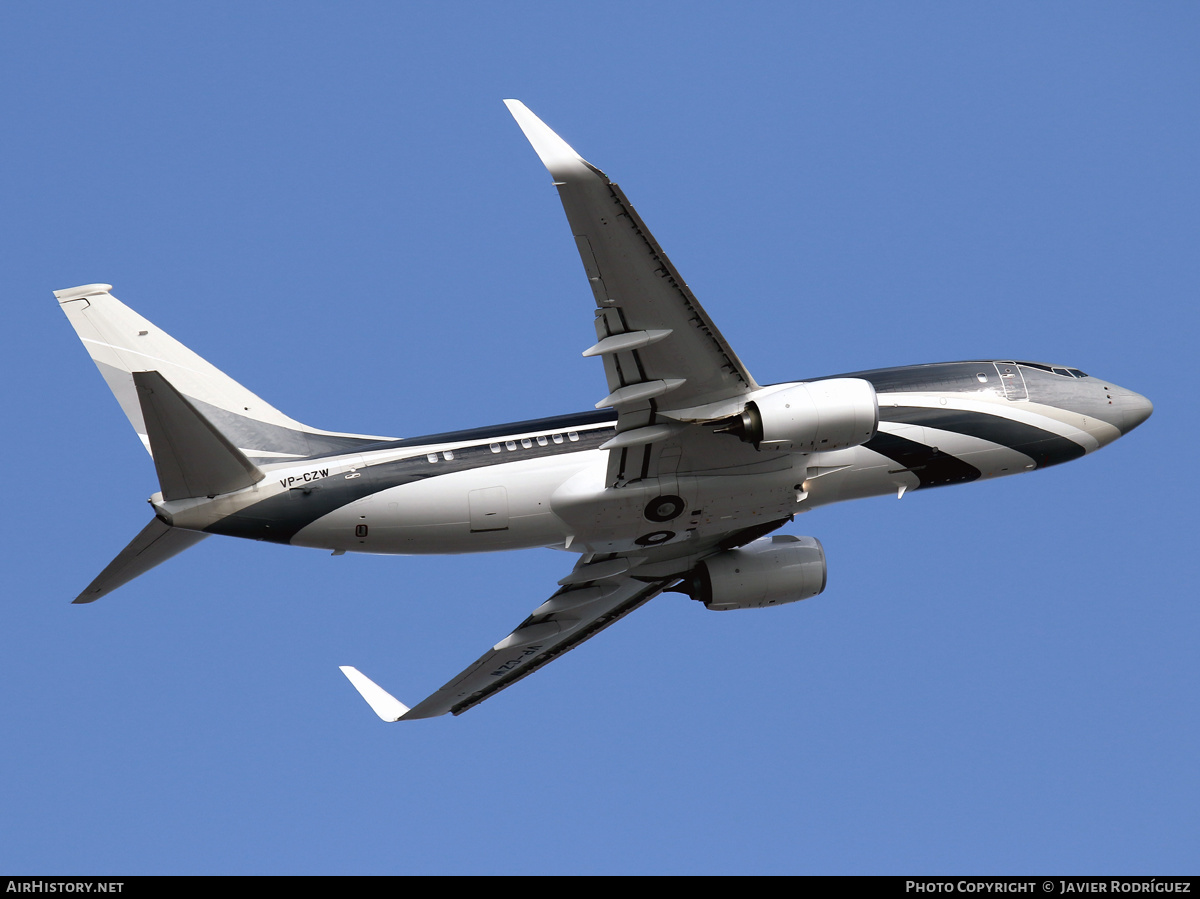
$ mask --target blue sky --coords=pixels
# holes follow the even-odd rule
[[[1175,873],[1195,871],[1200,842],[1194,359],[1197,334],[1200,11],[1192,4],[457,3],[52,4],[0,5],[3,193],[0,264],[10,325],[3,333],[8,418],[0,808],[0,872],[37,874],[272,873]],[[572,560],[552,551],[436,558],[359,557],[213,538],[91,607],[69,602],[147,520],[154,470],[52,298],[51,290],[96,281],[285,412],[316,427],[406,436],[587,409],[605,390],[600,365],[578,355],[591,341],[591,299],[551,181],[500,101],[517,96],[621,185],[759,382],[916,362],[997,357],[1064,362],[1150,396],[1157,411],[1139,430],[1089,458],[1023,477],[820,509],[787,529],[823,540],[831,569],[823,596],[778,610],[717,614],[670,594],[467,715],[391,726],[378,722],[336,668],[353,663],[410,703],[438,687],[541,603]]]

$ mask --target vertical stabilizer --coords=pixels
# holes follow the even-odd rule
[[[388,438],[323,431],[308,427],[285,415],[112,296],[110,284],[91,284],[55,292],[56,298],[148,451],[153,450],[132,373],[155,370],[234,446],[258,464],[281,459],[354,451],[358,447]]]

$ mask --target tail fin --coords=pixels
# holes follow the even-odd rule
[[[154,451],[133,376],[135,372],[157,371],[189,405],[234,447],[259,464],[290,458],[299,458],[350,451],[388,438],[323,431],[306,426],[283,414],[112,296],[108,284],[92,284],[54,292],[55,296],[147,450]]]

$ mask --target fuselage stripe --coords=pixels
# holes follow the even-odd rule
[[[1015,450],[1032,458],[1040,468],[1072,460],[1085,454],[1087,450],[1076,442],[1043,429],[1001,415],[959,409],[898,406],[881,410],[881,416],[892,422],[930,427],[974,437]]]
[[[530,439],[531,446],[525,447],[512,438],[493,434],[496,440],[454,449],[452,459],[446,459],[444,454],[422,454],[371,464],[369,458],[359,477],[349,479],[337,477],[324,478],[279,493],[223,518],[206,528],[207,532],[287,543],[301,530],[325,515],[347,504],[397,486],[464,471],[597,449],[614,432],[610,426],[586,430],[562,431],[562,443],[547,442],[545,447]],[[491,447],[495,442],[502,448],[495,453]],[[437,462],[430,461],[429,455],[438,455]],[[509,443],[517,444],[514,450],[506,448]]]
[[[956,457],[920,443],[881,431],[865,444],[865,448],[889,458],[901,468],[917,476],[922,488],[970,482],[981,477],[980,470]]]

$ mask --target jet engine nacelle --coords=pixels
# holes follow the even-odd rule
[[[820,594],[826,586],[826,562],[822,546],[816,538],[785,535],[778,535],[758,539],[740,548],[725,551],[704,560],[693,573],[684,589],[692,598],[702,602],[711,610],[724,610],[756,608],[798,601]]]
[[[879,419],[878,401],[872,383],[856,378],[836,378],[798,384],[759,397],[747,404],[737,423],[725,430],[758,447],[765,444],[787,442],[795,452],[815,452],[848,448],[866,443],[875,435]]]

